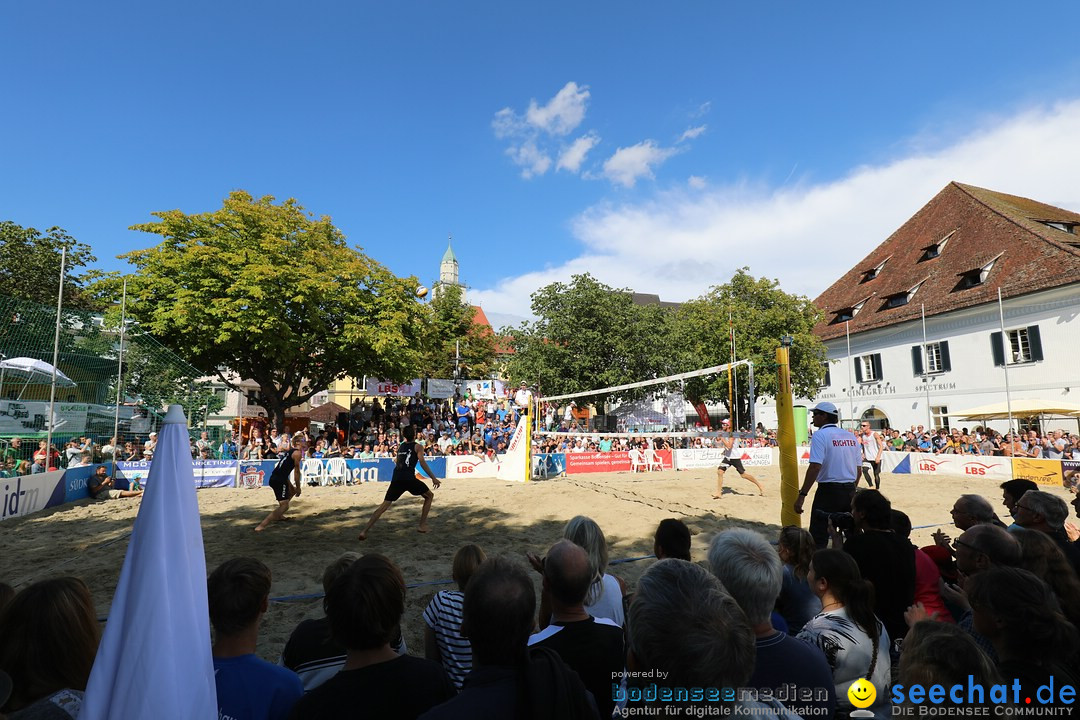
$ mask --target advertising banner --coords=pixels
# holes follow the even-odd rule
[[[558,477],[566,474],[566,455],[563,453],[553,453],[549,454],[538,454],[533,457],[533,477],[538,478],[545,478]]]
[[[64,481],[65,491],[64,502],[71,502],[89,497],[88,484],[88,479],[96,470],[96,465],[75,468],[69,468],[64,474]],[[115,489],[128,489],[126,481],[114,480]],[[107,468],[112,468],[106,463]]]
[[[953,475],[972,477],[981,477],[1002,481],[1011,479],[1012,475],[1011,459],[1004,457],[942,454],[885,452],[882,459],[882,471],[896,474]]]
[[[1073,487],[1080,483],[1080,461],[1072,460],[1063,460],[1062,464],[1063,484],[1067,487]]]
[[[567,474],[599,472],[629,472],[632,468],[629,452],[585,452],[583,453],[566,453],[565,457]],[[655,452],[660,461],[662,469],[667,470],[673,469],[673,459],[671,450],[661,450]]]
[[[0,479],[0,521],[33,513],[63,503],[65,496],[64,471],[53,471],[26,476]]]
[[[717,468],[725,458],[723,449],[717,448],[695,448],[675,450],[675,467],[680,470],[692,469]],[[744,466],[769,466],[775,463],[772,448],[734,448],[732,456],[741,460]]]
[[[111,435],[113,430],[115,406],[80,403],[56,402],[52,425],[53,431],[69,434]],[[47,432],[49,424],[49,402],[0,400],[0,435],[10,434],[15,435]],[[120,407],[120,428],[122,432],[129,431],[133,407]]]
[[[446,477],[450,479],[471,478],[496,478],[499,462],[490,460],[486,456],[469,455],[449,456],[444,459],[446,466]]]
[[[250,465],[268,465],[266,472],[267,479],[276,461],[253,462],[230,460],[192,460],[196,488],[219,487],[234,487],[236,483],[236,472],[239,463],[246,467]],[[129,489],[130,485],[136,481],[142,486],[146,485],[152,461],[122,461],[117,463],[116,481],[115,485],[117,489]]]
[[[474,398],[484,399],[503,398],[507,396],[507,391],[505,383],[501,380],[488,380],[468,380],[463,383],[462,394],[470,394]]]
[[[530,462],[528,442],[528,422],[527,417],[522,417],[519,421],[504,453],[500,460],[499,466],[496,475],[497,479],[519,481],[523,482],[529,479],[527,475],[530,471]]]
[[[427,379],[427,396],[433,399],[445,399],[453,397],[456,390],[456,386],[453,380],[445,379]]]
[[[798,446],[796,449],[798,461],[799,465],[809,465],[810,451],[809,446]]]
[[[1030,480],[1039,484],[1063,486],[1062,461],[1013,457],[1012,462],[1013,478]]]
[[[421,392],[421,382],[418,378],[407,383],[394,383],[387,381],[372,379],[368,379],[365,386],[367,394],[373,396],[386,396],[409,397]]]

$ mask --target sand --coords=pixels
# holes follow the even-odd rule
[[[274,505],[271,490],[207,489],[198,492],[208,571],[230,557],[249,555],[262,559],[273,571],[272,598],[321,593],[322,569],[344,551],[380,551],[398,563],[410,587],[403,627],[410,654],[423,656],[423,611],[436,590],[454,588],[449,582],[453,555],[462,544],[476,542],[489,554],[510,554],[523,559],[526,551],[542,554],[560,535],[565,522],[578,513],[593,517],[606,532],[612,560],[645,556],[652,552],[652,535],[660,519],[681,518],[693,531],[693,560],[702,562],[713,534],[729,527],[750,527],[775,540],[779,530],[779,467],[749,469],[764,483],[768,495],[759,498],[753,485],[728,471],[723,499],[712,500],[716,475],[710,470],[637,474],[590,474],[523,484],[486,479],[448,480],[436,492],[428,535],[416,532],[421,502],[407,495],[386,513],[363,544],[355,536],[387,490],[384,482],[348,487],[307,487],[289,512],[292,518],[257,534],[252,529]],[[91,588],[99,614],[107,615],[141,499],[126,499],[103,502],[83,501],[0,523],[0,579],[18,587],[46,576],[79,575]],[[1003,514],[998,480],[885,474],[882,489],[896,508],[907,512],[916,528],[911,539],[919,545],[930,544],[932,531],[940,527],[955,537],[948,511],[960,493],[983,494]],[[321,599],[272,603],[262,625],[258,653],[266,659],[276,660],[293,627],[303,619],[322,615]],[[611,571],[633,586],[653,559],[613,565]],[[1069,495],[1063,488],[1048,488],[1068,501]]]

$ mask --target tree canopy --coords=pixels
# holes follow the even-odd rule
[[[730,358],[730,329],[735,328],[736,359],[754,362],[757,396],[776,396],[775,352],[783,335],[794,338],[790,356],[793,391],[811,397],[819,385],[826,357],[824,346],[812,331],[821,314],[808,298],[783,292],[775,280],[752,277],[744,267],[727,283],[715,286],[705,295],[673,308],[656,305],[634,305],[631,291],[611,288],[587,274],[574,276],[569,284],[555,282],[532,294],[532,311],[538,319],[510,332],[515,353],[506,366],[511,379],[538,383],[545,395],[557,395],[629,383],[727,363]],[[737,371],[733,397],[729,397],[727,374],[686,380],[685,393],[688,401],[722,401],[739,418],[749,418],[748,374]],[[628,391],[606,399],[629,399],[648,391]]]
[[[474,320],[474,308],[464,302],[462,288],[452,285],[443,285],[438,289],[428,307],[431,313],[432,329],[426,340],[422,371],[426,376],[436,378],[453,378],[457,354],[460,348],[460,379],[487,377],[494,367],[496,338],[490,327],[477,325]]]
[[[70,310],[88,308],[89,297],[85,293],[86,282],[93,276],[89,274],[80,274],[79,269],[97,261],[88,246],[78,242],[59,227],[51,227],[43,233],[32,227],[23,227],[11,221],[0,221],[0,292],[17,299],[52,307],[56,305],[62,250],[67,248],[64,291],[64,308]]]
[[[293,198],[278,204],[270,195],[257,199],[243,191],[231,192],[220,210],[190,215],[177,210],[152,213],[158,220],[131,228],[163,237],[159,245],[123,255],[137,270],[128,277],[129,313],[151,333],[193,365],[216,370],[223,383],[238,390],[227,370],[259,384],[261,405],[281,425],[285,410],[299,405],[340,377],[371,375],[399,382],[416,376],[428,317],[415,297],[417,278],[400,278],[347,243],[328,217],[314,218]],[[118,296],[118,278],[111,278],[111,294]]]

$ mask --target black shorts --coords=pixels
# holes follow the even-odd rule
[[[422,496],[430,491],[428,486],[414,475],[399,476],[396,472],[384,497],[384,502],[394,502],[407,492],[415,496]]]
[[[746,472],[741,460],[738,458],[725,458],[718,468],[725,472],[730,467],[735,468],[740,475]]]
[[[269,480],[269,485],[274,492],[276,499],[280,502],[290,499],[289,490],[290,483],[287,478],[272,474]]]

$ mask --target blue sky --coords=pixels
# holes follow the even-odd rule
[[[815,296],[872,249],[952,179],[1080,209],[1080,49],[1065,30],[1080,22],[1080,4],[1049,1],[1019,15],[1016,3],[598,2],[581,3],[303,2],[74,3],[45,1],[6,3],[0,13],[4,109],[0,114],[0,218],[41,228],[57,224],[93,248],[103,269],[123,269],[115,255],[153,244],[154,237],[127,230],[157,210],[209,211],[232,189],[299,199],[312,213],[330,215],[352,242],[397,273],[432,281],[450,233],[471,297],[496,319],[528,313],[528,294],[546,283],[588,270],[605,282],[680,301],[699,295],[743,265],[780,281],[787,290]]]

